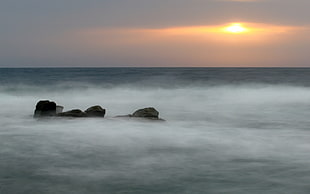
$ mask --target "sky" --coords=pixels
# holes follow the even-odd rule
[[[0,0],[0,67],[128,67],[291,67],[310,67],[310,0],[304,0],[52,0]]]

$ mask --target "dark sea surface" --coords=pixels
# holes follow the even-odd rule
[[[310,194],[310,69],[306,68],[1,68],[0,73],[0,194],[53,194],[57,193],[72,194],[146,194],[150,193],[163,194],[196,194],[200,193],[215,194],[223,193],[234,194]],[[33,119],[35,104],[42,99],[52,100],[69,110],[77,108],[84,110],[93,105],[100,105],[108,110],[105,118]],[[167,122],[159,122],[119,118],[114,116],[129,114],[138,109],[151,106],[155,107]]]

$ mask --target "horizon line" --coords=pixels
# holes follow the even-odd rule
[[[0,65],[0,69],[16,69],[20,68],[27,69],[27,68],[31,69],[35,69],[53,68],[86,68],[84,69],[89,68],[283,68],[310,68],[310,67],[306,66],[289,66],[285,67],[277,66],[242,66],[244,67],[236,66],[223,66],[219,67],[213,66],[203,66],[205,67],[197,66],[191,66],[193,67],[185,66],[164,66],[166,67],[158,66],[115,66],[108,66],[104,67],[92,66],[88,67],[82,66],[84,67],[74,66],[66,66],[62,67],[54,66],[45,67],[47,66],[29,67],[22,66],[18,67],[1,67]]]

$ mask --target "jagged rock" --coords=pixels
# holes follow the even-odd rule
[[[105,115],[106,110],[101,107],[102,106],[97,105],[95,106],[93,106],[89,108],[86,111],[85,109],[85,113],[86,113],[88,117],[104,117]]]
[[[56,103],[48,100],[43,100],[39,101],[36,105],[36,108],[34,113],[34,117],[38,117],[51,116],[55,116],[56,114]]]
[[[156,109],[152,107],[150,107],[146,108],[140,109],[136,111],[132,114],[132,117],[138,117],[147,118],[158,119],[159,113]]]
[[[79,109],[74,109],[69,111],[58,113],[57,116],[62,117],[87,117],[87,114]]]

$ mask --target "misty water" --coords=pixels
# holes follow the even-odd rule
[[[198,193],[228,193],[249,194],[273,193],[305,194],[310,192],[310,77],[310,69],[278,69],[178,68],[108,68],[96,69],[0,69],[0,194],[45,194],[64,193],[68,194],[163,193],[193,194]],[[66,118],[36,119],[32,118],[35,105],[41,99],[53,100],[68,110],[78,108],[83,110],[97,104],[107,109],[106,118]],[[140,108],[154,106],[166,122],[116,118],[116,115],[129,114]]]

